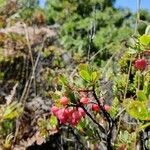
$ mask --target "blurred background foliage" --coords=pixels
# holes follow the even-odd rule
[[[98,54],[95,58],[96,62],[100,63],[104,61],[109,59],[111,55],[120,49],[121,47],[120,43],[129,38],[132,33],[133,29],[133,17],[131,11],[126,9],[124,10],[115,9],[114,4],[115,0],[104,1],[106,0],[90,0],[82,1],[75,0],[77,1],[63,0],[65,1],[57,0],[47,0],[46,4],[46,8],[47,24],[54,24],[56,23],[60,25],[59,35],[59,39],[60,43],[65,49],[70,51],[73,53],[79,53],[81,57],[90,55],[94,53],[98,52]]]

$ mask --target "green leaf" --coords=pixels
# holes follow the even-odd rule
[[[148,127],[149,125],[150,127],[150,122],[147,123],[141,126],[137,129],[138,132]]]
[[[148,109],[147,111],[145,102],[130,100],[125,100],[128,101],[124,106],[126,107],[126,111],[134,118],[138,119],[143,120],[147,119],[148,115]]]
[[[79,73],[79,74],[83,80],[84,79],[86,81],[90,81],[91,80],[91,76],[90,76],[89,72],[85,71],[86,70],[81,70]]]
[[[77,128],[79,131],[83,131],[84,129],[85,127],[86,129],[86,121],[88,120],[84,119],[81,119],[77,126]]]
[[[146,96],[149,97],[150,93],[150,83],[149,82],[145,82],[144,85],[144,89],[143,89]]]
[[[119,110],[119,101],[117,97],[116,96],[112,102],[112,105],[110,111],[110,115],[114,117],[118,112]]]
[[[140,90],[138,90],[137,95],[137,99],[140,101],[146,101],[147,99],[146,94],[145,96],[144,91]]]
[[[150,45],[150,35],[145,35],[141,36],[139,40],[140,40],[140,43],[146,46]]]
[[[66,93],[65,93],[72,103],[76,103],[76,98],[75,93],[71,90],[67,89]]]
[[[59,82],[63,85],[67,85],[68,83],[67,77],[64,75],[60,75],[59,78]]]
[[[56,117],[53,115],[52,115],[50,119],[50,122],[51,126],[56,126],[58,122]]]
[[[21,103],[19,103],[15,101],[10,104],[11,105],[6,106],[3,116],[3,119],[12,119],[18,117],[19,117],[19,116],[23,111],[23,106],[22,108]]]
[[[91,73],[91,81],[96,81],[98,77],[98,75],[96,71],[95,71]]]

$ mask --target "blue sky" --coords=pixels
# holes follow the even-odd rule
[[[136,6],[137,8],[136,4],[137,0],[116,0],[116,2],[115,6],[117,7],[126,8],[124,7],[129,8],[134,12],[137,10]],[[150,0],[141,0],[141,8],[147,9],[150,10]],[[45,0],[40,0],[40,5],[43,6],[44,6]]]
[[[40,2],[40,6],[42,6],[43,7],[45,3],[46,0],[39,0]]]
[[[137,9],[137,0],[116,0],[116,4],[115,5],[116,7],[120,7],[124,8],[125,7],[130,8],[134,13]],[[150,10],[150,0],[141,0],[141,7],[140,8],[146,9]]]

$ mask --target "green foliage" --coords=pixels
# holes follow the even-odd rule
[[[137,92],[137,99],[140,101],[147,101],[148,98],[146,96],[144,92],[145,91],[139,90]]]
[[[6,0],[0,0],[0,7],[2,7],[6,2]]]
[[[145,108],[146,104],[145,102],[130,100],[126,100],[126,103],[128,103],[124,105],[126,109],[126,110],[132,117],[142,120],[146,120],[148,117],[148,111],[146,107]]]
[[[108,145],[112,145],[113,149],[119,149],[124,147],[128,150],[134,149],[140,138],[138,135],[140,131],[144,131],[149,125],[150,111],[149,107],[150,101],[150,82],[149,65],[143,70],[137,70],[134,66],[134,61],[138,58],[147,58],[149,54],[145,54],[145,50],[149,50],[150,43],[150,39],[149,35],[150,27],[137,28],[141,35],[135,35],[128,43],[128,39],[133,32],[133,19],[129,10],[120,10],[114,7],[115,0],[48,0],[44,11],[38,5],[38,0],[18,0],[20,10],[15,13],[19,20],[23,21],[28,25],[37,25],[46,19],[48,24],[59,24],[58,37],[58,41],[55,42],[56,45],[51,45],[51,41],[46,41],[44,45],[34,73],[36,78],[30,79],[30,71],[35,70],[31,66],[31,59],[29,55],[25,38],[14,34],[5,35],[0,33],[0,61],[2,62],[9,58],[16,58],[23,55],[24,60],[23,64],[25,67],[23,68],[21,63],[21,72],[18,76],[25,77],[19,81],[19,86],[16,92],[15,99],[19,100],[20,96],[25,92],[27,99],[26,103],[28,104],[28,99],[32,101],[31,95],[34,90],[31,89],[35,86],[35,93],[33,94],[42,96],[57,106],[60,109],[72,111],[79,111],[79,107],[85,109],[86,116],[83,115],[76,126],[73,124],[69,124],[72,118],[65,124],[59,121],[65,116],[58,113],[59,118],[56,118],[55,114],[50,114],[50,108],[46,109],[46,117],[45,114],[45,107],[43,107],[45,101],[43,98],[39,106],[43,105],[40,109],[41,114],[33,118],[34,122],[33,124],[39,134],[36,138],[41,138],[42,142],[53,134],[59,132],[65,144],[70,148],[68,142],[78,144],[78,139],[80,144],[90,145],[88,149],[97,149],[96,146]],[[2,137],[5,137],[15,130],[15,121],[24,111],[21,103],[15,101],[8,104],[1,104],[0,109],[0,133]],[[21,44],[21,48],[12,47],[14,54],[4,55],[4,45],[7,41],[13,45]],[[0,80],[2,88],[9,90],[3,84],[9,68],[4,66],[5,72],[0,71]],[[33,56],[33,62],[36,63],[39,45],[33,44],[32,50]],[[67,97],[69,102],[65,106],[60,103],[62,96]],[[4,28],[6,18],[2,16],[0,19],[0,27]],[[140,17],[146,17],[141,19],[150,20],[149,15],[142,11]],[[64,52],[70,56],[70,60],[65,62],[63,59]],[[86,105],[80,100],[84,98],[89,101]],[[16,66],[20,65],[15,59],[12,60]],[[95,111],[92,106],[96,104],[98,110]],[[8,87],[12,82],[5,81]],[[71,114],[71,117],[79,117],[80,113],[76,116]],[[0,6],[2,6],[3,0],[0,0]],[[97,67],[99,65],[103,67],[106,64],[105,68]],[[109,144],[106,142],[111,138]],[[26,81],[31,81],[31,85]],[[27,87],[27,91],[22,91]],[[42,88],[38,85],[42,84]],[[143,35],[143,28],[145,29]]]
[[[96,137],[95,133],[96,135],[97,128],[93,126],[92,127],[92,123],[87,117],[86,119],[82,119],[77,126],[78,127],[76,127],[81,135],[84,135],[86,140],[90,140],[95,138]]]
[[[117,97],[115,97],[112,103],[110,111],[109,111],[112,117],[115,117],[117,114],[119,110],[119,101]]]
[[[0,114],[2,115],[1,120],[2,121],[6,119],[13,119],[20,116],[20,115],[23,111],[23,109],[21,105],[21,103],[19,103],[15,101],[16,102],[13,102],[7,106],[7,105],[3,107],[1,105],[0,112],[1,110]]]
[[[89,81],[93,82],[96,82],[100,77],[100,72],[96,71],[94,71],[87,65],[89,64],[80,64],[78,68],[79,68],[79,73],[80,77],[86,81],[91,82]]]
[[[15,119],[17,119],[23,112],[23,108],[21,104],[22,103],[19,103],[15,101],[13,102],[12,102],[7,105],[6,104],[4,105],[0,105],[0,132],[1,136],[0,138],[5,138],[6,136],[6,139],[5,143],[6,142],[5,145],[8,141],[7,140],[9,140],[9,139],[7,139],[7,135],[9,137],[8,135],[13,132],[15,124],[14,121],[15,123]],[[8,142],[11,142],[12,139],[11,138],[10,141]],[[8,145],[11,146],[11,145],[12,144]]]
[[[48,138],[49,134],[52,134],[56,132],[57,131],[56,126],[58,124],[57,119],[56,117],[52,115],[51,117],[46,119],[47,118],[39,118],[37,123],[38,125],[38,129],[40,133],[40,136],[46,138]]]
[[[127,131],[120,131],[119,135],[118,136],[118,147],[117,145],[118,148],[122,146],[126,148],[127,150],[132,149],[133,149],[136,141],[136,132],[130,133]]]
[[[52,115],[50,118],[50,122],[51,126],[56,128],[57,122],[57,118],[56,117]]]
[[[139,40],[140,40],[140,43],[144,45],[145,46],[146,46],[150,45],[150,35],[142,35]]]
[[[68,85],[68,81],[66,76],[64,75],[60,75],[59,78],[59,82],[63,85],[65,86]]]
[[[130,17],[131,13],[127,10],[121,11],[114,8],[113,5],[114,1],[106,1],[102,0],[98,1],[97,0],[77,1],[71,1],[67,0],[63,1],[57,0],[47,0],[46,10],[48,17],[48,23],[52,24],[56,23],[61,25],[59,33],[60,44],[61,43],[65,49],[75,52],[77,52],[82,55],[86,54],[89,48],[88,46],[90,43],[90,53],[99,51],[108,45],[108,44],[113,43],[110,47],[105,49],[106,50],[99,53],[102,54],[95,57],[101,59],[107,60],[110,55],[116,51],[116,47],[120,42],[129,37],[131,33],[132,29],[130,26]],[[91,39],[91,44],[90,42]]]
[[[82,78],[86,81],[90,81],[91,80],[91,76],[90,75],[87,71],[83,70],[82,69],[79,73]]]

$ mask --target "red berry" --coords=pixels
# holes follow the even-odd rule
[[[72,114],[72,118],[76,120],[79,120],[81,117],[78,111],[76,109]]]
[[[60,100],[60,103],[64,106],[68,104],[69,103],[69,99],[68,98],[64,96],[64,98],[63,96]]]
[[[89,101],[88,97],[83,97],[80,99],[80,103],[84,104],[88,104],[89,102]]]
[[[100,109],[98,105],[97,104],[93,104],[92,106],[92,110],[98,112]]]
[[[144,59],[138,59],[136,60],[134,65],[136,69],[140,70],[144,70],[145,69],[147,65],[147,61]]]
[[[106,104],[105,103],[104,108],[107,112],[108,111],[110,110],[110,106]]]
[[[72,119],[70,124],[73,126],[76,126],[79,122],[81,120],[82,116],[81,117],[78,111],[79,110],[74,110],[74,112],[72,114]]]
[[[68,116],[68,111],[64,108],[60,109],[59,109],[56,114],[57,117],[60,121],[60,123],[64,123],[63,124],[67,122]]]
[[[55,116],[56,114],[59,109],[57,106],[52,106],[51,111]]]

